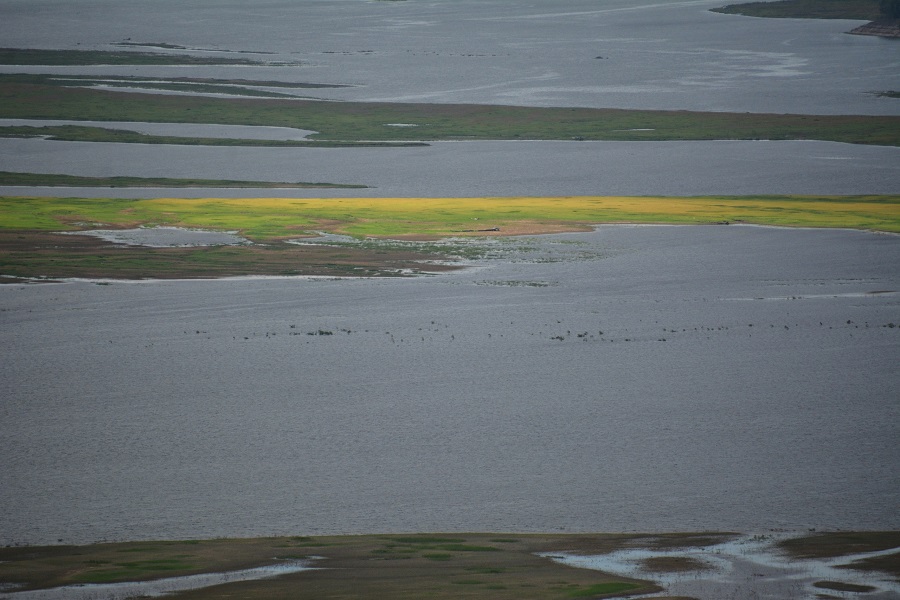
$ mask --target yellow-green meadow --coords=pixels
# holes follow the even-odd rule
[[[614,223],[721,224],[740,223],[797,227],[855,228],[900,233],[900,196],[629,197],[597,196],[561,197],[401,198],[174,198],[135,199],[0,197],[0,275],[5,282],[36,278],[183,278],[263,275],[395,276],[451,269],[447,258],[478,255],[463,243],[435,245],[424,241],[473,236],[506,236],[588,230],[595,224]],[[137,244],[125,246],[90,236],[60,233],[105,229],[126,229],[136,227],[172,227],[235,232],[253,244],[231,246],[153,247]],[[319,231],[355,236],[362,243],[292,244],[286,240],[315,236]],[[399,245],[384,243],[384,239],[415,240],[424,243]]]
[[[115,199],[0,197],[0,229],[72,230],[105,227],[150,226],[176,226],[238,231],[255,241],[297,236],[321,230],[361,237],[440,237],[484,233],[511,234],[577,230],[601,223],[665,223],[692,224],[734,222],[784,226],[853,228],[900,232],[900,195],[863,196],[629,197],[601,196],[437,198],[163,198],[131,200]]]

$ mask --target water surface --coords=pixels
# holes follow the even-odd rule
[[[0,286],[0,341],[4,351],[0,437],[5,462],[0,474],[0,543],[421,531],[626,531],[897,529],[898,445],[900,237],[854,231],[796,230],[744,226],[644,227],[605,226],[592,233],[494,241],[496,258],[457,273],[409,280],[266,279]]]

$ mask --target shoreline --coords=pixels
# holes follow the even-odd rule
[[[709,598],[738,590],[779,594],[801,588],[892,593],[900,590],[900,583],[889,578],[900,570],[900,531],[791,533],[774,531],[752,534],[725,532],[556,534],[552,533],[390,533],[332,536],[139,541],[77,545],[0,547],[0,599],[11,600],[142,597],[184,591],[200,598],[215,597],[230,584],[250,598],[319,598],[323,593],[356,595],[366,589],[366,598],[387,598],[428,590],[436,598],[454,598],[464,581],[473,598],[552,598],[666,594],[656,598]]]

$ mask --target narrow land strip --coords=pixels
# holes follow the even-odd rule
[[[246,275],[293,275],[394,276],[453,269],[449,262],[474,251],[462,241],[451,244],[428,244],[437,239],[584,231],[599,223],[671,223],[675,224],[746,223],[802,227],[841,227],[900,233],[900,197],[893,196],[636,197],[587,197],[437,198],[204,198],[200,199],[162,198],[151,199],[0,197],[0,274],[7,283],[30,278],[120,278],[127,279],[215,277]],[[136,245],[124,246],[85,235],[68,235],[62,232],[159,226],[234,231],[249,241],[249,245],[156,248]],[[346,234],[358,241],[351,243],[293,244],[289,240],[313,236],[320,232]],[[389,239],[412,241],[416,244],[390,244]]]
[[[123,92],[91,88],[68,88],[35,80],[33,76],[5,75],[0,76],[0,118],[200,123],[290,127],[317,131],[309,140],[340,142],[467,140],[605,140],[609,141],[724,140],[818,140],[894,146],[900,145],[900,116],[806,115],[574,108],[557,108],[512,106],[353,102],[331,102],[298,99],[232,98]],[[396,127],[397,122],[410,126]]]
[[[210,188],[340,188],[354,189],[365,188],[368,186],[360,184],[318,183],[308,182],[280,182],[184,178],[134,177],[123,176],[105,177],[91,177],[60,174],[28,173],[0,171],[0,185],[9,186],[50,186],[73,187],[144,187],[189,188],[195,187]]]

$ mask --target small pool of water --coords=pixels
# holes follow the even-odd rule
[[[90,230],[74,232],[64,232],[73,235],[89,235],[118,244],[137,246],[156,247],[183,247],[229,245],[248,245],[250,241],[232,232],[215,231],[174,227],[139,227],[141,228],[114,230]]]

